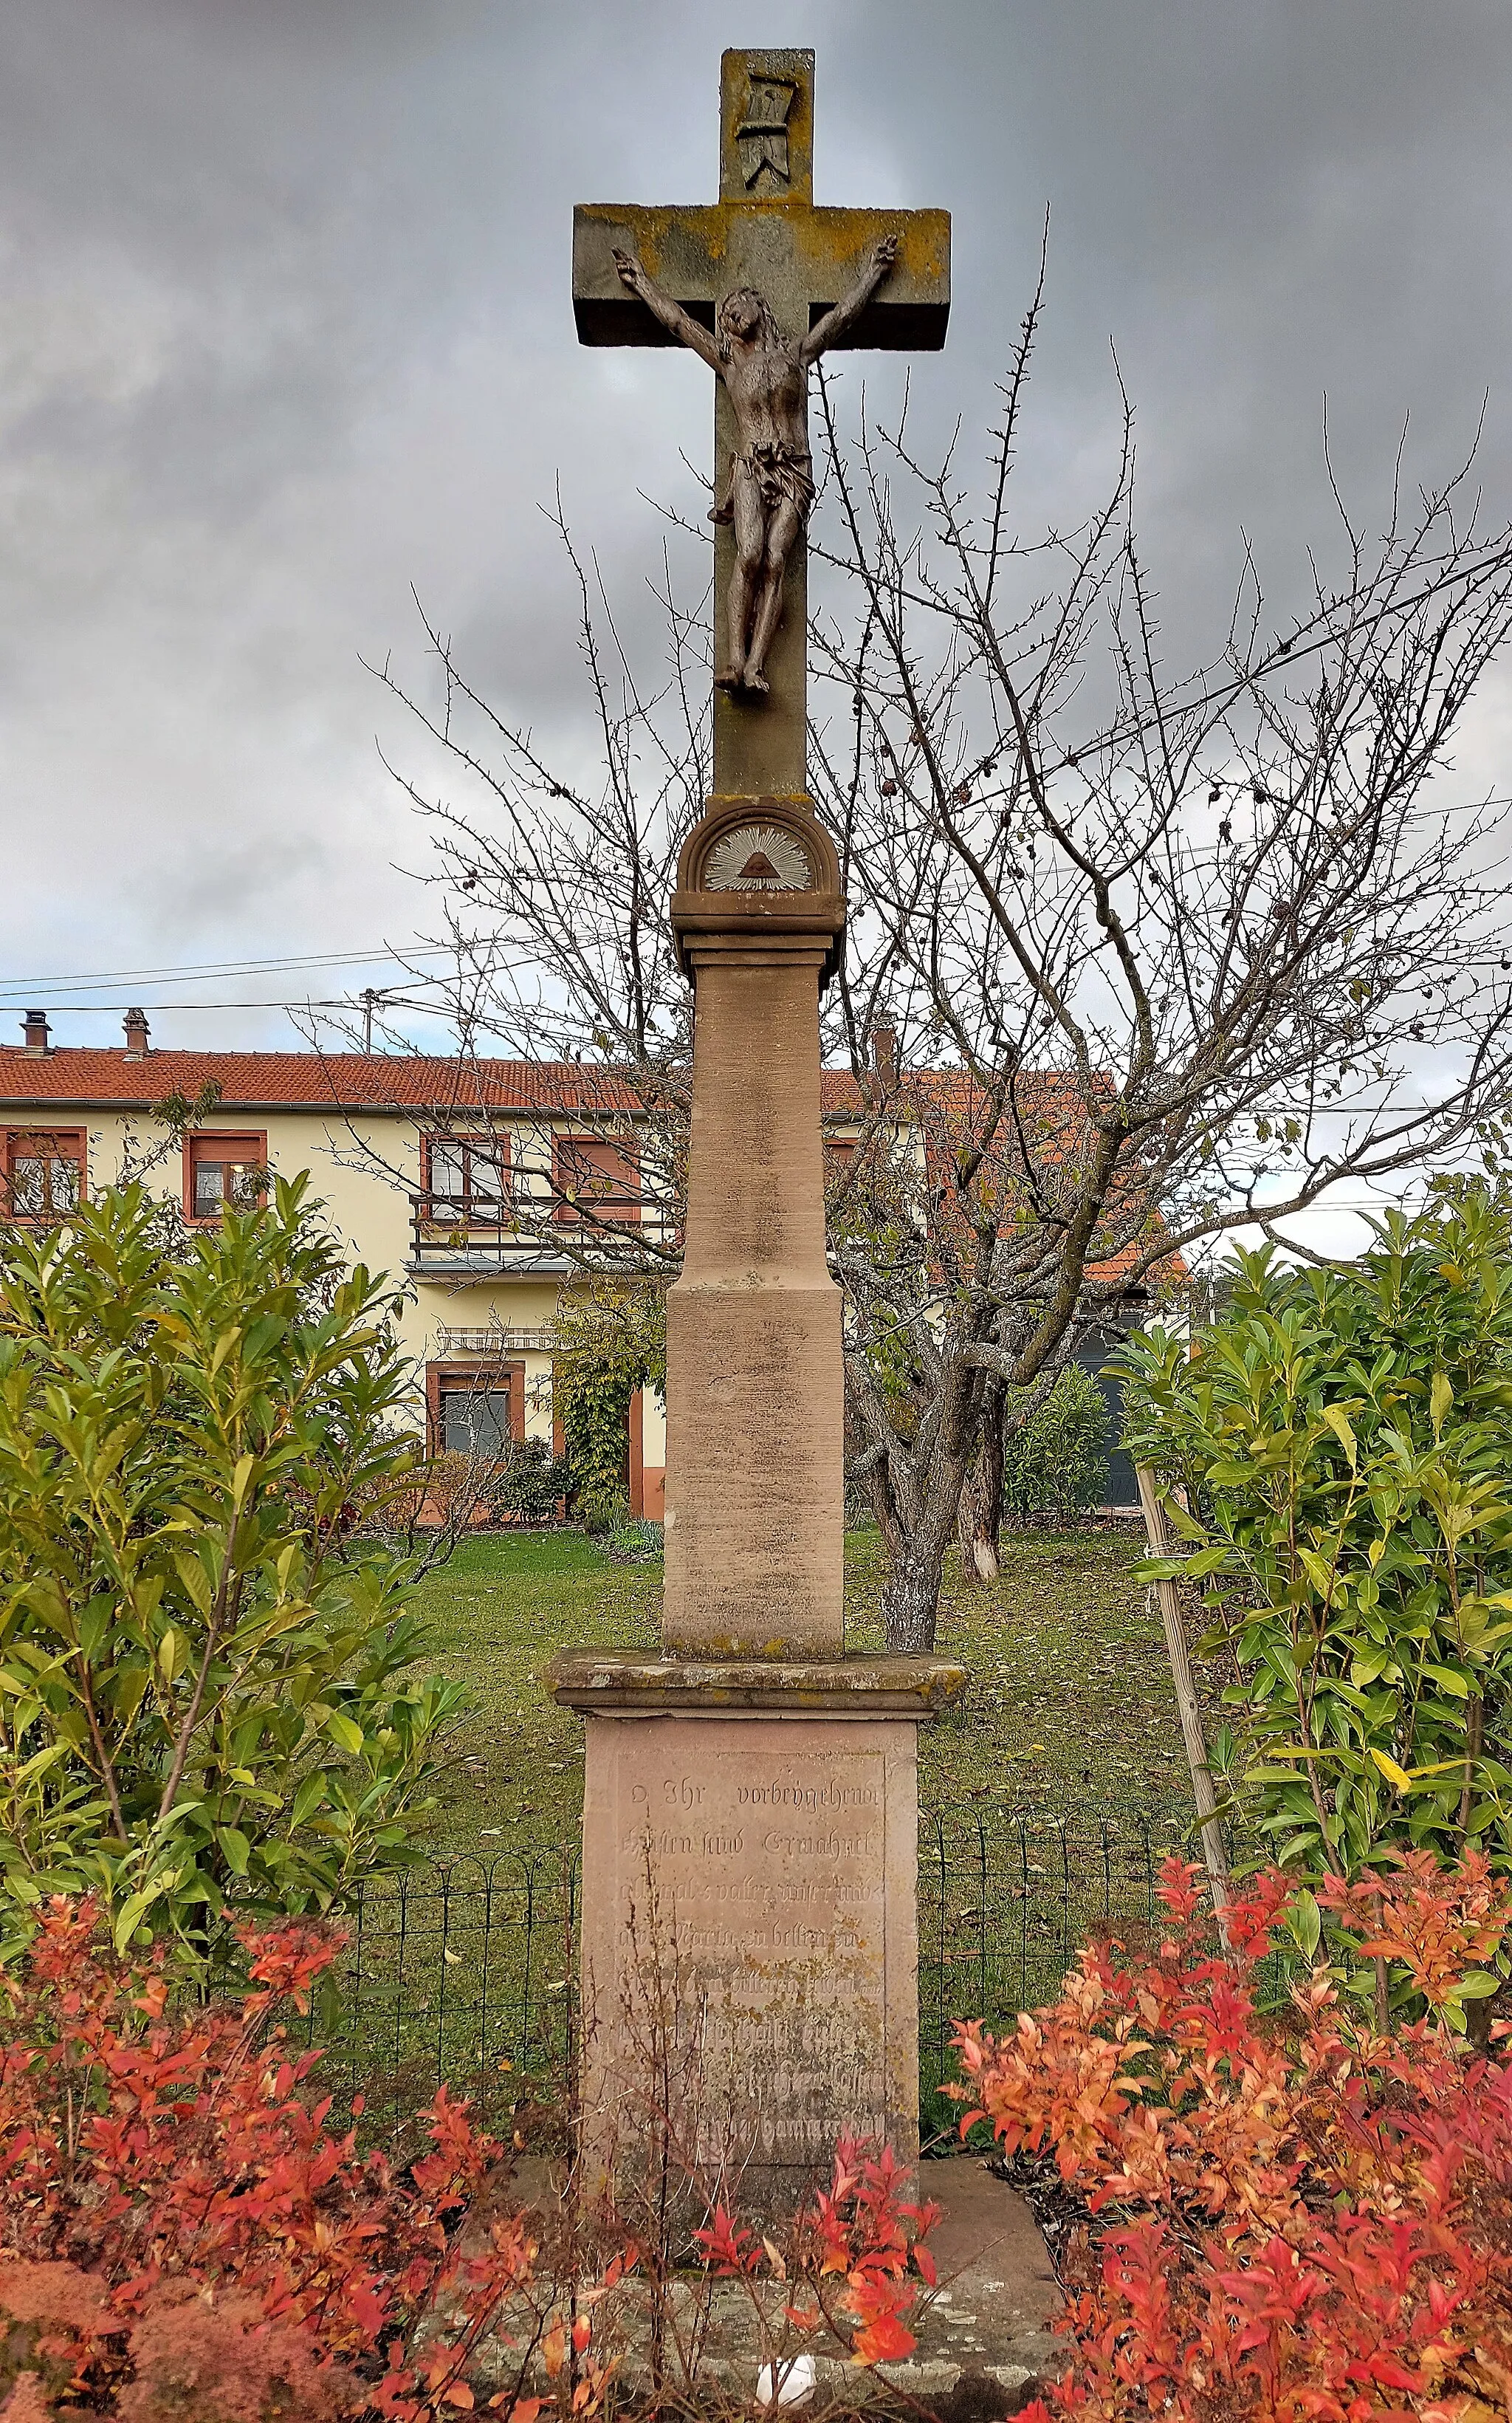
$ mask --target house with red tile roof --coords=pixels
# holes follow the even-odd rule
[[[55,1047],[44,1013],[29,1015],[19,1043],[0,1047],[0,1180],[11,1217],[55,1220],[82,1196],[134,1172],[178,1202],[190,1224],[217,1220],[223,1205],[258,1200],[269,1173],[307,1173],[353,1257],[407,1282],[400,1334],[423,1377],[425,1418],[433,1448],[494,1452],[501,1439],[552,1438],[550,1328],[560,1290],[581,1263],[565,1233],[577,1196],[592,1196],[594,1214],[640,1219],[633,1123],[638,1102],[610,1074],[575,1065],[379,1054],[157,1050],[139,1012],[127,1018],[123,1049]],[[659,1519],[665,1461],[663,1407],[652,1390],[632,1402],[627,1461],[633,1511]],[[512,1208],[520,1196],[539,1196],[538,1215],[523,1233]]]
[[[354,1257],[407,1283],[400,1333],[423,1379],[423,1416],[433,1448],[493,1452],[501,1439],[551,1438],[551,1327],[561,1290],[594,1258],[585,1242],[595,1224],[610,1223],[634,1251],[642,1233],[671,1234],[642,1177],[637,1133],[646,1116],[639,1097],[609,1070],[573,1063],[303,1052],[184,1051],[153,1047],[146,1016],[130,1013],[121,1048],[55,1046],[45,1012],[28,1013],[19,1041],[0,1045],[0,1206],[15,1219],[57,1220],[82,1197],[132,1173],[176,1200],[190,1224],[217,1220],[224,1205],[258,1200],[269,1174],[307,1173]],[[632,1512],[660,1519],[665,1468],[665,1409],[649,1388],[632,1400],[626,1459]],[[970,1114],[959,1072],[937,1070],[909,1078],[925,1157]],[[863,1117],[860,1092],[848,1070],[821,1072],[826,1134],[842,1156]]]

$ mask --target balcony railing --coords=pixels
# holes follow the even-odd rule
[[[554,1202],[550,1196],[516,1195],[496,1198],[430,1192],[412,1196],[411,1270],[417,1275],[493,1275],[543,1268],[645,1268],[659,1264],[677,1236],[670,1212],[634,1195],[610,1193],[587,1195],[579,1201]]]
[[[465,1325],[440,1325],[436,1332],[436,1353],[441,1355],[465,1355],[497,1359],[506,1355],[532,1352],[550,1352],[555,1344],[555,1334],[550,1328]]]

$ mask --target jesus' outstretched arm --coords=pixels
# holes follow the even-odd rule
[[[813,361],[855,325],[868,302],[890,272],[896,261],[899,247],[897,235],[890,234],[878,241],[854,288],[817,323],[803,340],[799,353],[805,365]]]
[[[698,355],[719,375],[723,366],[714,337],[689,316],[674,299],[667,294],[647,273],[637,256],[615,247],[614,256],[617,271],[623,284],[639,296],[672,336]]]

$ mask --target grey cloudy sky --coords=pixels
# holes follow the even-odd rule
[[[1362,503],[1379,511],[1401,419],[1411,414],[1410,461],[1441,468],[1467,443],[1488,390],[1481,480],[1497,518],[1512,508],[1512,10],[1505,0],[0,0],[0,755],[9,879],[0,899],[0,991],[8,978],[363,946],[413,934],[428,911],[400,868],[426,851],[376,757],[375,732],[404,747],[359,654],[422,674],[412,583],[495,699],[571,747],[578,705],[571,586],[538,502],[555,487],[634,619],[661,534],[638,490],[695,501],[678,450],[707,456],[707,373],[686,357],[579,351],[567,293],[573,200],[708,198],[715,191],[718,52],[725,43],[811,42],[818,52],[817,198],[949,207],[954,214],[954,305],[948,350],[915,365],[914,390],[929,424],[981,426],[1026,296],[1044,208],[1052,208],[1050,311],[1022,477],[1053,508],[1096,489],[1112,425],[1111,336],[1138,407],[1145,549],[1158,578],[1173,655],[1198,643],[1231,586],[1242,525],[1283,587],[1326,514],[1318,434],[1326,391],[1336,457]],[[1503,780],[1512,747],[1512,687],[1490,691],[1462,754],[1467,781]],[[279,1016],[161,1014],[157,1040],[270,1043],[291,1036]],[[115,1039],[116,1019],[58,1015],[59,1040]]]

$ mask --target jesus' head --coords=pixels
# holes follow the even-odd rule
[[[764,297],[754,288],[744,286],[733,291],[723,299],[718,311],[717,331],[721,353],[726,353],[732,342],[752,343],[762,346],[779,346],[783,342],[781,333]]]

